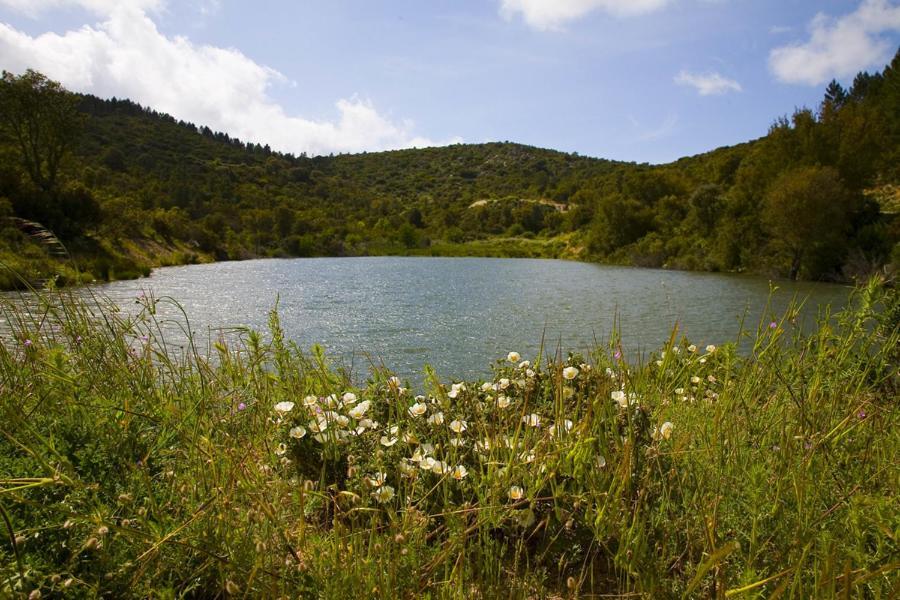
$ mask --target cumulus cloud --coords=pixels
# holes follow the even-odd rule
[[[769,53],[769,66],[776,77],[783,82],[813,85],[819,85],[835,77],[847,77],[870,66],[879,66],[889,61],[895,47],[891,40],[882,37],[884,33],[900,31],[900,6],[887,0],[863,0],[855,12],[835,19],[819,12],[809,25],[810,36],[808,41],[776,48]]]
[[[405,120],[396,121],[381,114],[369,100],[357,98],[341,99],[335,103],[335,118],[331,120],[312,120],[291,114],[266,94],[270,86],[287,81],[280,73],[254,61],[236,49],[194,44],[185,37],[167,37],[160,32],[147,10],[163,8],[159,0],[0,0],[6,6],[28,5],[29,10],[47,10],[67,4],[81,6],[101,16],[101,23],[59,34],[50,32],[33,37],[0,22],[0,68],[15,72],[33,68],[64,84],[67,88],[106,97],[126,97],[175,117],[226,132],[243,140],[269,144],[274,149],[288,152],[318,154],[437,145],[433,141],[414,134],[414,124]]]
[[[668,4],[670,0],[501,0],[500,12],[505,18],[510,19],[519,14],[529,26],[541,30],[558,30],[567,22],[578,19],[594,11],[601,10],[616,16],[630,16],[648,13],[659,9]]]
[[[714,95],[721,95],[731,92],[738,92],[742,91],[742,87],[737,81],[725,77],[718,73],[714,72],[699,74],[691,73],[686,71],[682,71],[675,76],[674,80],[677,84],[690,86],[696,89],[701,96]]]

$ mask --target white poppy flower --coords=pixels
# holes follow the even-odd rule
[[[519,365],[518,365],[520,369],[526,369],[530,367],[531,365],[530,361],[526,360],[520,362]]]
[[[497,399],[497,405],[500,409],[506,408],[510,405],[511,401],[509,397],[504,395],[500,395]]]
[[[395,492],[394,488],[388,485],[384,485],[377,488],[372,494],[376,501],[380,503],[386,503],[390,501],[394,496]]]
[[[461,433],[467,430],[467,423],[463,420],[454,420],[449,424],[449,428],[456,433]]]
[[[420,402],[412,405],[408,409],[410,416],[414,417],[418,417],[425,414],[427,411],[427,406],[424,402]]]
[[[274,405],[274,409],[277,414],[282,415],[289,413],[294,407],[296,403],[289,401],[283,401]]]
[[[508,388],[510,384],[510,380],[507,378],[501,378],[498,383],[499,389],[504,390]]]
[[[291,428],[289,432],[289,436],[295,439],[300,439],[304,437],[307,432],[305,428],[301,426],[296,426]]]
[[[348,415],[356,419],[361,419],[370,408],[371,402],[367,400],[360,403],[348,410]],[[364,424],[360,423],[361,427]]]
[[[515,363],[520,361],[521,357],[519,353],[514,351],[510,351],[507,356],[507,360],[512,363]]]
[[[465,466],[461,465],[457,465],[453,470],[451,474],[452,477],[457,480],[463,480],[467,475],[467,470]]]
[[[427,423],[431,425],[439,425],[443,424],[444,420],[444,414],[441,412],[435,412],[430,415],[427,419]]]
[[[509,499],[516,501],[521,500],[524,496],[524,491],[522,487],[514,485],[510,487],[508,491],[508,495]]]
[[[358,397],[352,392],[347,392],[343,394],[341,399],[343,404],[346,406],[347,405],[356,403]]]
[[[666,440],[670,439],[674,426],[672,422],[666,421],[660,426],[659,431],[660,435],[662,439]]]
[[[563,369],[562,374],[564,379],[571,380],[575,378],[579,373],[578,369],[570,366]]]
[[[313,395],[307,395],[302,402],[304,406],[308,408],[312,408],[316,406],[318,402],[318,398]]]
[[[380,487],[386,483],[387,474],[383,472],[377,472],[367,478],[367,482],[373,487]]]
[[[528,415],[522,417],[522,422],[529,426],[534,427],[539,427],[541,422],[541,417],[533,412],[532,414]]]
[[[716,346],[711,344],[709,345],[707,345],[705,349],[707,353],[714,353],[716,350]]]

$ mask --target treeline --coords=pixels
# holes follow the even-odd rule
[[[859,73],[848,90],[832,81],[819,108],[797,110],[791,117],[778,119],[762,139],[657,166],[601,160],[504,142],[333,156],[291,156],[153,111],[130,101],[72,94],[37,73],[4,74],[0,94],[0,242],[5,262],[46,270],[60,269],[32,241],[35,222],[55,234],[91,277],[131,276],[157,264],[257,257],[446,252],[446,248],[494,240],[559,240],[539,246],[558,254],[592,260],[668,268],[760,272],[779,276],[845,280],[900,261],[897,209],[900,200],[900,52],[880,74]],[[20,128],[39,123],[43,138],[36,151],[23,144]]]

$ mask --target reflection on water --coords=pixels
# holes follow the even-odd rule
[[[583,351],[607,340],[617,320],[624,346],[629,353],[658,349],[668,338],[674,324],[697,345],[735,341],[743,317],[749,327],[782,312],[794,296],[807,302],[803,317],[809,323],[821,306],[841,307],[847,301],[848,287],[811,283],[778,282],[768,310],[770,283],[765,278],[618,267],[566,261],[525,259],[375,257],[371,258],[327,258],[230,262],[159,269],[146,279],[92,286],[92,293],[106,296],[125,311],[137,311],[136,297],[143,293],[176,299],[190,318],[191,328],[201,342],[218,335],[215,328],[237,326],[265,329],[268,312],[277,304],[285,334],[303,348],[319,343],[332,355],[364,376],[370,360],[385,364],[402,375],[419,380],[425,363],[433,365],[442,378],[469,378],[486,374],[490,362],[514,349],[532,359],[544,340],[544,348]],[[181,319],[173,304],[160,303],[161,319]],[[166,333],[177,338],[180,327]]]

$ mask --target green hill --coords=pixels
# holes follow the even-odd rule
[[[134,277],[160,265],[268,256],[415,254],[566,257],[654,267],[753,272],[813,279],[846,280],[898,262],[900,230],[891,202],[900,174],[900,52],[881,74],[859,73],[848,91],[833,81],[820,106],[776,120],[765,138],[661,165],[616,162],[504,142],[319,157],[285,155],[155,112],[130,101],[69,94],[32,72],[32,79],[5,73],[0,98],[0,258],[26,280],[73,280],[77,264],[83,280]],[[35,176],[14,125],[24,106],[52,101],[55,92],[72,105],[75,126],[65,132],[67,147],[53,183]],[[11,270],[3,270],[0,286],[13,287],[23,283]],[[45,95],[22,93],[24,82]],[[50,170],[52,156],[36,159]]]

